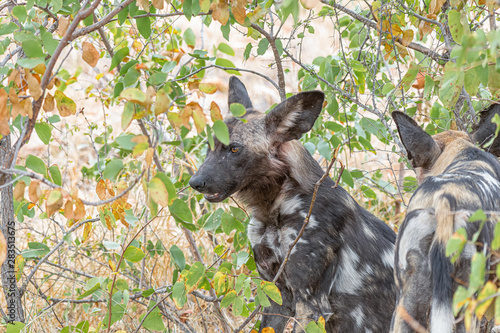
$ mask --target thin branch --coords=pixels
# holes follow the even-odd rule
[[[397,309],[397,312],[406,323],[414,330],[418,333],[426,333],[427,331],[422,325],[409,314],[403,306],[399,306]]]
[[[83,225],[87,223],[92,223],[100,220],[100,218],[95,218],[91,219],[88,219],[80,222],[75,225],[69,230],[63,236],[61,241],[52,248],[51,251],[44,256],[31,271],[22,286],[19,291],[20,297],[23,295],[29,282],[34,275],[38,269],[56,250],[66,242],[65,237]]]
[[[321,2],[325,4],[335,8],[343,12],[361,22],[367,25],[376,30],[380,33],[385,33],[377,27],[377,23],[343,6],[338,4],[331,0],[321,0]],[[430,57],[438,62],[442,64],[447,62],[449,60],[446,55],[442,55],[422,45],[412,42],[407,45],[408,49],[409,48],[419,52]],[[402,37],[399,36],[395,39],[402,44]]]
[[[284,101],[286,99],[286,95],[284,73],[281,58],[278,49],[276,45],[276,37],[270,35],[266,30],[262,28],[259,25],[252,23],[251,27],[261,33],[268,41],[270,45],[273,52],[277,68],[277,72],[279,88],[278,90],[279,92],[281,101]]]
[[[211,65],[205,66],[198,69],[183,77],[174,79],[175,80],[170,80],[170,82],[181,81],[187,79],[196,74],[206,69],[212,68],[216,68],[224,70],[232,70],[246,72],[254,74],[259,76],[265,79],[273,85],[278,91],[279,93],[280,89],[280,88],[273,80],[266,76],[258,72],[251,70],[240,68],[230,67],[226,67],[213,64]]]

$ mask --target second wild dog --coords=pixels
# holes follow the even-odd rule
[[[226,146],[215,138],[215,147],[208,151],[204,162],[190,181],[190,185],[211,202],[219,202],[234,194],[248,206],[252,215],[248,228],[248,234],[254,253],[259,273],[267,281],[273,280],[290,246],[297,236],[309,209],[315,184],[325,172],[297,139],[312,128],[322,109],[324,94],[319,91],[302,92],[280,103],[267,114],[254,110],[245,86],[233,76],[229,83],[229,104],[240,103],[246,107],[245,122],[233,117],[225,120],[230,132],[230,144]],[[302,331],[310,320],[318,320],[321,315],[325,319],[327,332],[375,333],[388,332],[395,303],[393,268],[395,234],[388,226],[365,210],[342,187],[334,187],[334,183],[328,176],[320,186],[309,223],[302,237],[294,248],[283,273],[276,283],[281,292],[283,301],[281,306],[273,302],[264,312],[260,328],[272,327],[275,332],[283,332],[290,317],[296,317],[296,330]]]
[[[475,246],[468,243],[454,265],[445,254],[447,243],[457,229],[465,227],[469,240],[479,229],[480,222],[468,222],[469,216],[479,209],[489,212],[500,210],[500,164],[494,156],[473,145],[466,133],[448,130],[430,137],[414,120],[401,112],[395,111],[392,116],[396,123],[400,137],[407,151],[408,158],[416,172],[420,185],[413,195],[409,203],[406,216],[397,236],[395,259],[395,274],[398,293],[398,298],[391,331],[394,333],[415,332],[410,326],[408,318],[412,318],[431,333],[452,333],[454,328],[454,317],[452,307],[453,294],[458,286],[458,281],[465,283],[469,280],[470,262],[473,254],[491,244],[493,233],[493,221],[486,221]],[[457,332],[466,332],[462,321],[456,328]]]

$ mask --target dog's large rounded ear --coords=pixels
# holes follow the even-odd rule
[[[243,105],[247,109],[253,108],[253,106],[245,86],[237,77],[233,76],[229,80],[228,103],[229,108],[232,103],[239,103]]]
[[[497,125],[491,121],[497,114],[500,115],[500,104],[493,104],[487,109],[480,112],[480,119],[479,123],[475,126],[473,126],[472,139],[478,144],[485,150],[489,152],[498,157],[500,157],[500,135],[495,138],[496,130]],[[493,142],[488,146],[489,142],[494,138]]]
[[[411,118],[402,112],[394,111],[392,113],[392,117],[396,123],[401,140],[407,151],[408,156],[413,168],[421,167],[426,168],[431,168],[435,160],[439,155],[441,150],[435,140],[428,134]]]
[[[302,92],[287,99],[279,104],[265,116],[266,133],[274,140],[281,143],[300,138],[302,134],[308,132],[312,127],[321,112],[324,99],[324,93],[320,91],[309,91]]]

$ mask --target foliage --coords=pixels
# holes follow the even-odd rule
[[[191,176],[203,159],[206,143],[213,146],[213,136],[228,144],[229,137],[220,106],[221,85],[214,77],[223,73],[256,75],[283,99],[288,91],[321,89],[328,95],[323,117],[301,141],[323,164],[332,158],[332,148],[342,145],[347,166],[339,183],[356,195],[359,202],[386,220],[394,222],[416,181],[405,172],[395,152],[405,151],[390,124],[390,110],[403,110],[426,120],[426,129],[430,134],[451,128],[467,130],[476,122],[476,112],[500,95],[500,30],[496,30],[498,3],[490,1],[439,0],[359,3],[310,0],[297,1],[247,0],[124,0],[118,1],[30,0],[22,4],[7,0],[0,3],[0,135],[2,139],[0,178],[5,215],[10,204],[13,216],[2,215],[2,223],[16,218],[15,276],[24,306],[15,323],[7,326],[8,332],[17,332],[25,326],[34,331],[47,324],[62,332],[92,332],[118,330],[170,331],[174,327],[187,331],[242,330],[260,308],[282,300],[276,285],[259,278],[246,232],[249,217],[244,208],[230,198],[223,205],[213,205],[187,186]],[[485,258],[478,253],[472,262],[476,284],[459,294],[459,304],[482,314],[493,300],[497,286],[483,281]],[[308,59],[301,54],[310,41],[318,45],[318,28],[328,26],[335,53]],[[378,167],[369,168],[348,158],[356,152],[364,161],[390,155],[388,170]],[[75,161],[68,138],[83,137],[87,150]],[[250,70],[252,61],[268,64],[271,55],[273,73]],[[222,35],[225,42],[206,42],[203,28]],[[458,232],[451,254],[465,245],[466,237]],[[307,325],[307,332],[324,331],[324,321]],[[86,107],[90,100],[99,102],[102,114]],[[240,117],[246,110],[236,104],[229,112]],[[84,62],[66,66],[72,55],[78,55]],[[9,241],[0,239],[0,255],[7,252]],[[233,47],[235,40],[246,40],[244,50]],[[202,22],[199,32],[189,23]],[[42,153],[30,148],[39,144],[44,148]]]

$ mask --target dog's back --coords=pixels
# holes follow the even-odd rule
[[[393,116],[397,124],[403,142],[408,152],[408,156],[417,173],[417,177],[421,183],[409,202],[407,214],[398,234],[395,259],[396,279],[399,295],[393,323],[393,332],[413,332],[411,318],[423,327],[429,327],[432,333],[452,333],[453,326],[452,298],[458,284],[454,281],[468,281],[471,256],[482,247],[468,244],[454,265],[445,254],[446,245],[456,230],[465,227],[469,239],[480,228],[480,223],[468,223],[469,216],[478,209],[486,211],[497,211],[500,207],[500,165],[494,156],[474,146],[464,132],[448,131],[430,137],[410,118],[403,114],[395,112]],[[483,244],[491,244],[493,223],[489,222],[483,226],[478,241]]]

